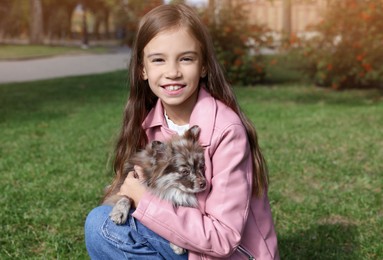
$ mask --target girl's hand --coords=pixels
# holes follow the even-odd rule
[[[120,189],[120,191],[117,195],[124,195],[130,198],[134,201],[134,205],[136,208],[138,204],[142,197],[146,191],[146,187],[142,184],[143,176],[143,170],[142,168],[138,166],[134,166],[134,171],[129,172],[123,184]]]

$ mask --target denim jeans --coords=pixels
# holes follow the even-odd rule
[[[110,219],[109,214],[112,210],[111,206],[102,205],[92,210],[87,217],[85,224],[85,240],[88,253],[92,260],[100,259],[104,260],[109,259],[169,259],[187,259],[189,254],[178,255],[173,252],[169,245],[169,242],[141,224],[138,220],[134,219],[131,215],[132,211],[130,213],[127,222],[122,225],[117,225]]]

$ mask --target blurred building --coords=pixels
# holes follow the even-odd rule
[[[314,25],[320,22],[322,18],[322,14],[328,6],[328,0],[218,0],[214,0],[217,9],[222,5],[232,5],[234,6],[238,4],[244,6],[244,10],[248,12],[250,23],[255,23],[264,25],[273,31],[278,33],[283,31],[284,27],[286,24],[286,17],[287,13],[290,13],[290,32],[293,33],[298,34],[309,31],[309,25]],[[290,4],[289,10],[286,10],[288,1]]]
[[[309,26],[317,24],[321,20],[322,14],[327,5],[327,0],[316,0],[306,1],[302,0],[294,1],[291,1],[291,32],[296,33],[307,31]],[[249,17],[251,21],[267,25],[272,30],[278,32],[283,31],[284,11],[283,0],[276,0],[272,1],[264,0],[256,0],[253,4],[249,4]]]

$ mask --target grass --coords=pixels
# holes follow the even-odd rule
[[[91,47],[88,49],[82,49],[79,47],[52,46],[35,45],[0,45],[0,60],[9,60],[28,59],[39,58],[60,55],[67,55],[97,53],[104,53],[108,51],[106,47]]]
[[[270,85],[256,88],[237,88],[236,92],[243,108],[256,125],[262,148],[269,164],[271,183],[269,195],[278,234],[281,259],[383,259],[383,211],[382,207],[383,167],[383,140],[382,136],[383,114],[382,94],[374,91],[335,92],[299,84],[290,83],[282,87]],[[110,179],[108,162],[119,127],[127,90],[125,85],[126,71],[106,74],[24,83],[0,85],[0,185],[1,195],[0,259],[23,259],[27,258],[50,259],[87,259],[83,238],[83,224],[87,213],[98,204],[103,189]]]

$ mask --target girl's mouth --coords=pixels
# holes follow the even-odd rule
[[[172,96],[177,96],[184,92],[183,91],[184,87],[186,87],[186,85],[180,84],[170,84],[166,85],[163,85],[162,87],[167,95]]]
[[[164,88],[164,89],[168,91],[176,91],[184,87],[184,85],[167,85],[162,87]]]

